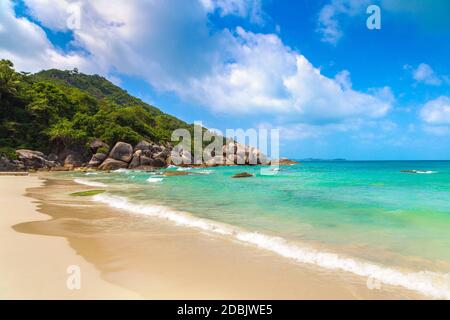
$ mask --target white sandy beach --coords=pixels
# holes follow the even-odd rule
[[[45,187],[40,186],[44,181],[35,176],[19,177],[4,177],[0,178],[0,243],[0,299],[133,299],[141,298],[156,299],[403,299],[418,298],[415,293],[385,286],[380,290],[368,290],[365,279],[350,275],[325,271],[294,263],[268,252],[218,237],[212,237],[194,230],[189,230],[151,219],[144,220],[87,200],[74,200],[67,196],[70,192],[91,189],[53,176],[45,177]],[[81,290],[69,290],[66,285],[68,275],[66,271],[69,265],[78,265],[81,270]]]
[[[47,216],[37,212],[37,203],[30,198],[25,196],[26,189],[40,186],[41,182],[37,176],[1,176],[0,182],[0,299],[90,299],[139,298],[137,294],[109,283],[101,279],[100,274],[95,267],[88,263],[69,246],[66,239],[58,237],[39,236],[16,232],[12,229],[13,225],[23,222],[41,220],[48,220]],[[69,290],[66,285],[68,275],[67,268],[71,265],[78,265],[81,270],[82,285],[80,290]]]

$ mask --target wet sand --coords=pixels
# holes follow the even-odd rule
[[[36,177],[0,177],[2,213],[0,217],[0,225],[2,245],[0,253],[1,268],[0,283],[0,298],[113,298],[180,299],[406,299],[423,298],[415,293],[395,287],[384,286],[370,290],[367,285],[367,280],[350,274],[330,271],[294,262],[272,253],[219,236],[185,228],[152,217],[136,216],[93,201],[87,197],[71,197],[69,193],[94,189],[54,175],[42,176],[42,187]],[[68,290],[66,286],[67,265],[80,265],[82,275],[81,290]],[[22,195],[27,187],[27,197]],[[15,179],[22,179],[20,185]],[[27,276],[28,282],[21,278]],[[5,248],[2,243],[9,243]]]

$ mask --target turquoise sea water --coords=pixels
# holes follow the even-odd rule
[[[105,184],[112,187],[107,194],[96,196],[95,200],[128,210],[132,213],[151,215],[172,221],[183,227],[198,228],[208,232],[224,234],[252,245],[277,253],[283,258],[290,258],[302,263],[315,264],[322,268],[337,269],[377,279],[384,282],[409,288],[431,296],[450,298],[450,173],[450,162],[428,161],[374,161],[362,162],[340,161],[324,161],[320,162],[304,162],[298,165],[284,166],[274,175],[262,175],[259,167],[225,167],[188,169],[196,175],[164,177],[157,174],[123,170],[115,173],[77,174],[76,182],[98,185]],[[231,175],[245,171],[254,174],[252,178],[232,179]],[[416,170],[420,173],[406,173],[401,170]],[[170,170],[187,170],[184,168],[171,168]]]

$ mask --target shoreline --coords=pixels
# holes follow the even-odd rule
[[[368,290],[366,279],[343,272],[325,270],[304,264],[296,263],[270,252],[223,237],[181,227],[151,217],[135,216],[88,199],[76,199],[66,196],[71,192],[93,189],[53,175],[46,175],[44,186],[31,188],[28,193],[39,202],[39,211],[51,216],[49,220],[35,221],[36,217],[30,221],[15,224],[14,229],[19,232],[40,237],[56,236],[65,238],[69,246],[65,248],[76,252],[95,268],[100,275],[95,275],[110,284],[134,293],[141,297],[153,299],[406,299],[425,298],[413,292],[395,287],[383,285],[381,290]],[[49,239],[61,239],[53,237]]]

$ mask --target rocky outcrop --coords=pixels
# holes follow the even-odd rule
[[[13,160],[9,159],[5,156],[0,156],[0,172],[4,171],[8,172],[17,171],[21,171],[25,170],[25,166],[24,165],[21,161],[17,160]]]
[[[16,150],[17,156],[19,161],[23,163],[23,164],[26,169],[32,169],[51,168],[56,166],[58,164],[54,161],[51,161],[47,159],[47,158],[42,152],[24,149],[18,149],[20,150]]]
[[[150,150],[152,147],[152,143],[151,143],[147,141],[143,140],[144,141],[141,141],[135,146],[134,151],[135,152],[139,150],[143,151],[148,150]]]
[[[257,149],[253,147],[245,145],[235,142],[229,142],[222,147],[223,160],[224,158],[223,164],[228,165],[256,165],[261,164],[265,165],[270,164],[269,159],[261,152]],[[219,165],[223,165],[220,162]]]
[[[88,162],[92,154],[89,148],[88,148],[83,144],[74,143],[70,144],[66,144],[61,138],[54,138],[50,143],[50,153],[47,160],[58,162],[70,168],[75,168],[83,166]]]
[[[101,165],[103,161],[107,159],[107,155],[103,153],[98,153],[94,154],[88,164],[89,167],[97,167]]]
[[[99,167],[100,170],[115,170],[119,169],[128,168],[128,163],[120,160],[118,160],[111,158],[107,158]]]
[[[133,149],[131,145],[127,143],[121,142],[117,142],[110,152],[109,154],[109,158],[116,160],[125,162],[127,163],[131,161],[133,156]]]
[[[66,157],[64,161],[64,165],[65,167],[74,168],[81,167],[83,164],[84,163],[82,158],[81,155],[77,154],[78,153],[70,152]]]
[[[171,152],[164,146],[155,144],[145,141],[141,141],[135,146],[133,156],[129,166],[130,169],[135,169],[139,167],[153,167],[158,168],[165,167],[167,163],[167,160]]]
[[[109,145],[98,139],[94,140],[88,147],[79,145],[65,146],[62,141],[56,139],[52,142],[51,153],[46,157],[42,152],[24,149],[17,150],[17,159],[11,160],[0,154],[0,171],[43,170],[61,171],[85,169],[114,170],[125,168],[139,170],[152,171],[156,168],[162,168],[174,164],[180,166],[204,166],[208,167],[226,165],[244,165],[271,164],[267,159],[258,149],[230,141],[218,152],[213,150],[210,159],[205,159],[204,163],[193,164],[193,155],[183,150],[174,150],[171,144],[163,145],[141,140],[134,148],[130,144],[123,142],[117,142],[108,154],[104,152],[109,149]],[[297,163],[286,159],[280,159],[278,164],[286,164]],[[91,152],[98,151],[93,154]]]
[[[96,139],[90,143],[89,147],[92,153],[94,154],[99,153],[99,149],[104,149],[104,151],[109,151],[110,149],[109,145],[99,139]]]

